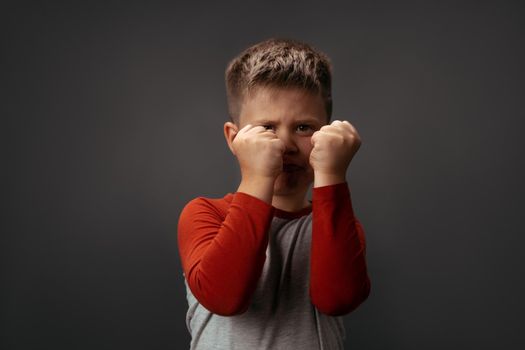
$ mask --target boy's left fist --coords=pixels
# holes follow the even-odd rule
[[[361,139],[355,128],[347,121],[334,120],[330,125],[324,125],[310,137],[313,148],[310,154],[309,161],[315,173],[325,175],[345,176],[348,167],[353,157],[358,150],[361,144]]]

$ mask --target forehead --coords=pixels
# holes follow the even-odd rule
[[[327,118],[324,102],[320,94],[314,94],[303,89],[292,87],[258,87],[245,96],[242,104],[240,116],[240,123],[242,127],[249,123],[265,122],[286,123],[291,123],[301,121],[307,121],[316,123],[320,125],[326,124]]]

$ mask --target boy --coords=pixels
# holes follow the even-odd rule
[[[345,333],[342,317],[357,308],[369,295],[370,285],[365,258],[366,248],[363,228],[353,212],[346,176],[348,165],[362,143],[357,131],[349,122],[336,120],[329,124],[332,110],[331,89],[331,66],[327,56],[308,45],[294,40],[270,39],[250,47],[230,62],[226,70],[226,86],[230,121],[224,124],[224,133],[228,146],[239,162],[242,179],[237,191],[216,199],[198,197],[189,202],[181,212],[178,227],[178,243],[189,307],[185,321],[192,337],[190,349],[342,349]],[[312,201],[304,199],[313,181]]]

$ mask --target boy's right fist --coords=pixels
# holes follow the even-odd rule
[[[283,162],[282,157],[285,150],[285,145],[277,136],[273,130],[269,130],[262,126],[254,126],[251,124],[247,124],[235,134],[233,141],[231,145],[234,154],[237,158],[240,166],[241,173],[243,178],[248,177],[270,178],[275,179],[282,172]]]

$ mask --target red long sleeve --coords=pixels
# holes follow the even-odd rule
[[[268,244],[268,231],[274,215],[292,218],[308,214],[309,210],[303,210],[299,213],[284,212],[257,198],[241,192],[237,192],[222,199],[197,198],[189,202],[182,211],[179,219],[178,232],[179,251],[183,270],[189,287],[194,295],[204,307],[214,313],[225,316],[240,314],[247,310],[262,273]],[[310,299],[319,311],[331,315],[341,315],[352,311],[367,298],[370,288],[365,259],[365,241],[363,229],[352,210],[349,188],[346,183],[313,188],[312,215],[312,237],[310,249]]]
[[[312,241],[310,267],[310,297],[312,302],[320,312],[334,316],[347,314],[357,308],[368,296],[370,292],[370,281],[367,271],[365,238],[363,228],[355,216],[353,211],[348,182],[313,188]]]
[[[232,315],[242,313],[247,309],[263,268],[266,257],[266,249],[268,242],[268,231],[273,215],[274,208],[269,204],[257,198],[241,192],[235,192],[228,209],[221,200],[211,200],[200,197],[189,202],[181,212],[178,227],[178,239],[182,268],[191,291],[203,306],[214,313],[221,315]]]

